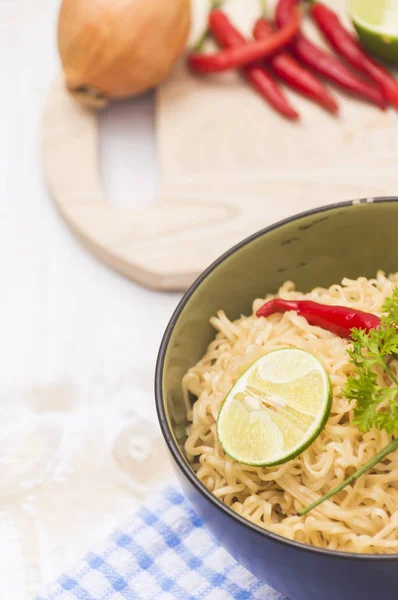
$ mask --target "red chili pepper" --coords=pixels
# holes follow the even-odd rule
[[[266,317],[276,313],[284,313],[290,311],[294,311],[299,315],[304,317],[310,325],[318,326],[326,330],[330,331],[343,338],[350,338],[352,328],[365,329],[367,332],[372,329],[377,329],[380,325],[380,318],[370,313],[343,306],[337,306],[321,304],[313,301],[305,300],[294,300],[292,301],[276,298],[264,304],[255,314],[259,317]]]
[[[286,117],[294,120],[299,118],[299,114],[293,109],[275,81],[266,69],[266,68],[260,65],[249,65],[241,69],[243,75],[254,88],[280,113]],[[248,43],[244,36],[237,30],[228,18],[226,14],[220,10],[214,10],[210,12],[209,21],[209,27],[211,32],[217,41],[223,46],[227,48],[239,47]]]
[[[343,89],[352,93],[360,98],[365,99],[374,103],[384,110],[387,107],[385,99],[379,90],[368,84],[358,77],[334,56],[318,47],[302,34],[296,36],[293,45],[293,50],[297,58],[316,72],[337,84]],[[276,11],[276,20],[279,28],[285,28],[292,20],[296,6],[298,0],[279,0]]]
[[[337,53],[347,60],[353,67],[364,73],[372,79],[379,87],[386,99],[393,105],[398,107],[398,83],[392,75],[383,67],[368,56],[362,49],[357,41],[351,33],[345,29],[337,15],[329,8],[323,4],[319,3],[315,3],[311,8],[311,12],[316,24]]]
[[[294,89],[313,100],[334,114],[338,112],[338,105],[336,101],[326,88],[311,72],[306,69],[292,56],[286,52],[282,52],[269,59],[274,71],[280,78]],[[270,22],[263,18],[259,18],[256,22],[253,31],[254,39],[259,40],[269,38],[273,33],[273,28]]]
[[[239,68],[264,58],[279,51],[290,43],[297,34],[299,30],[299,15],[296,7],[292,6],[289,21],[285,26],[281,26],[279,30],[270,38],[259,42],[253,41],[241,46],[225,49],[212,54],[202,53],[192,53],[188,58],[188,64],[194,71],[206,73],[225,71],[234,68]]]

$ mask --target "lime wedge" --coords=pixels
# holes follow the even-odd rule
[[[366,48],[372,53],[385,60],[398,64],[398,0],[351,0],[350,5],[350,15],[362,44]]]
[[[286,462],[299,454],[313,442],[326,424],[332,406],[332,390],[330,381],[327,373],[321,364],[312,354],[300,349],[285,348],[273,351],[255,361],[233,386],[221,407],[217,422],[217,437],[224,451],[234,460],[240,463],[257,466],[270,466]]]

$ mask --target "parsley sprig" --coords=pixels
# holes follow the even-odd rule
[[[390,434],[398,435],[398,405],[396,401],[398,392],[398,381],[388,363],[388,357],[398,352],[398,332],[394,326],[382,324],[377,330],[372,330],[368,333],[362,330],[356,329],[352,331],[353,347],[348,353],[355,368],[354,374],[348,377],[343,393],[348,400],[355,402],[353,423],[357,424],[361,432],[369,431],[373,426],[380,430],[385,430]],[[376,365],[386,373],[388,378],[395,387],[381,385],[379,376],[375,369]]]
[[[391,368],[390,362],[398,356],[398,287],[396,285],[391,296],[385,300],[382,310],[385,314],[381,319],[380,327],[367,331],[359,329],[351,329],[352,348],[347,351],[354,367],[353,373],[347,379],[343,393],[349,401],[355,402],[353,423],[357,424],[361,432],[365,433],[374,427],[379,430],[384,430],[388,433],[398,436],[398,379]],[[327,494],[297,513],[302,516],[332,497],[372,468],[389,454],[398,448],[398,437],[380,452],[348,478]]]

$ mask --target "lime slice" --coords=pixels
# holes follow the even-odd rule
[[[385,60],[398,64],[398,0],[351,0],[350,7],[350,12],[352,20],[363,46],[367,48],[370,52]]]
[[[253,363],[231,389],[220,409],[217,424],[217,437],[226,454],[237,462],[257,466],[270,466],[286,462],[299,454],[313,442],[325,425],[331,410],[332,400],[331,384],[327,373],[319,361],[311,354],[303,350],[287,348],[270,352]]]

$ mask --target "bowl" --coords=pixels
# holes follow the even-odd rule
[[[285,280],[293,280],[301,291],[307,291],[316,286],[329,286],[345,277],[372,276],[380,269],[390,273],[398,271],[397,235],[398,225],[398,197],[387,197],[342,203],[299,214],[256,233],[231,249],[209,267],[195,282],[181,300],[168,325],[159,352],[155,378],[156,403],[161,428],[178,478],[185,493],[199,516],[213,535],[237,561],[259,578],[292,600],[373,600],[377,598],[393,598],[397,596],[398,555],[363,555],[320,549],[289,540],[262,529],[236,514],[208,491],[195,475],[184,455],[185,429],[187,422],[181,387],[182,377],[202,356],[215,333],[208,320],[221,307],[232,320],[243,314],[251,314],[252,299],[277,290]]]

